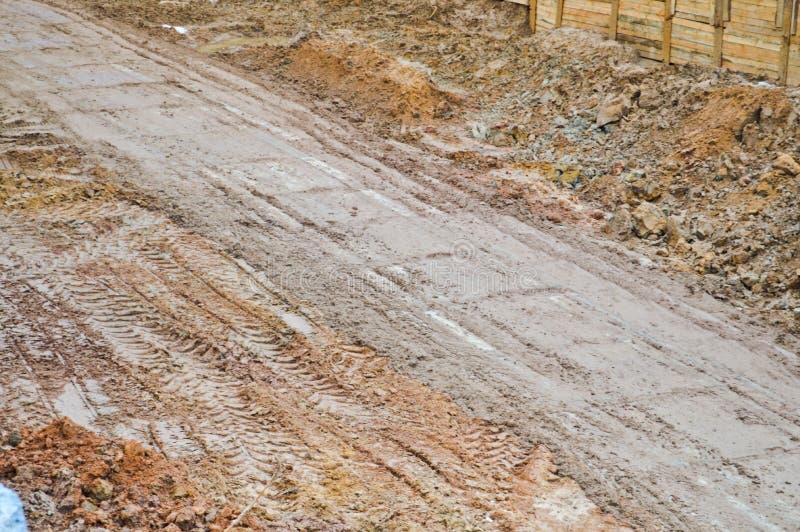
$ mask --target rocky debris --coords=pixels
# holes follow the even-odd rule
[[[624,96],[620,95],[608,99],[601,104],[598,109],[595,123],[597,127],[602,127],[620,121],[627,112],[629,107],[630,103]]]
[[[229,523],[233,514],[230,508],[216,508],[212,502],[201,497],[188,494],[180,499],[169,495],[174,485],[190,486],[183,464],[166,461],[155,452],[136,442],[110,439],[98,435],[63,418],[37,431],[24,431],[21,444],[0,453],[0,481],[18,492],[22,499],[31,530],[118,530],[133,527],[137,530],[154,530],[173,525],[179,530],[222,531]],[[239,525],[244,528],[254,523],[246,520]]]
[[[616,237],[623,239],[627,239],[630,235],[633,229],[633,218],[629,209],[627,206],[623,205],[615,210],[615,211],[608,221],[605,227],[606,232]]]
[[[791,155],[784,153],[780,153],[773,163],[773,167],[786,173],[791,176],[795,176],[800,174],[800,164]]]
[[[631,215],[633,222],[633,229],[637,236],[641,238],[646,238],[650,236],[659,236],[665,232],[667,225],[667,218],[658,206],[648,202],[643,202],[632,211]]]
[[[97,478],[92,482],[88,488],[88,494],[94,499],[98,501],[104,501],[110,499],[113,495],[113,485],[105,479]]]

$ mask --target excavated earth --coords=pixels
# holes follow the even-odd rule
[[[0,246],[3,262],[0,272],[0,349],[3,372],[0,387],[4,407],[0,425],[8,450],[0,455],[0,479],[22,493],[32,530],[81,530],[86,526],[222,530],[251,503],[259,508],[237,524],[255,529],[504,529],[537,528],[624,529],[620,523],[598,511],[572,480],[559,477],[550,454],[544,446],[528,447],[496,426],[465,415],[450,399],[388,368],[385,360],[366,347],[342,344],[328,331],[313,324],[243,260],[232,257],[202,237],[175,225],[129,184],[115,185],[104,169],[84,162],[79,152],[50,131],[45,120],[4,103],[6,150],[0,175]],[[27,429],[66,415],[38,432]],[[91,433],[91,429],[117,437],[113,440]]]
[[[692,67],[669,67],[639,60],[635,51],[590,32],[568,28],[530,36],[526,7],[495,0],[404,0],[347,2],[330,0],[247,2],[80,0],[77,5],[193,48],[315,96],[329,108],[376,134],[412,143],[481,173],[473,179],[494,188],[499,200],[511,199],[555,223],[583,221],[649,256],[658,265],[720,300],[731,301],[748,313],[770,323],[778,322],[791,333],[800,334],[800,211],[796,199],[800,189],[800,148],[800,93],[726,71]],[[578,199],[590,210],[574,212]],[[172,30],[173,24],[188,30],[184,34]]]
[[[0,334],[0,481],[20,490],[35,528],[330,529],[796,529],[800,523],[798,325],[797,97],[791,92],[729,73],[641,64],[630,50],[578,30],[529,36],[522,7],[500,2],[231,2],[83,1],[52,7],[28,0],[1,0],[0,5]]]

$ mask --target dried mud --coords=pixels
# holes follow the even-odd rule
[[[101,14],[164,34],[156,25],[168,19],[192,25],[185,37],[167,31],[167,37],[271,78],[297,84],[297,89],[331,100],[331,109],[375,133],[414,143],[477,171],[479,184],[494,188],[498,198],[518,202],[548,221],[594,227],[647,254],[666,270],[698,274],[687,282],[719,299],[752,309],[768,322],[779,321],[791,333],[800,333],[800,278],[798,272],[797,177],[771,174],[773,161],[784,152],[798,159],[798,97],[794,91],[777,88],[731,72],[690,66],[668,67],[638,60],[635,51],[590,32],[566,28],[530,37],[526,24],[526,8],[503,2],[406,0],[389,2],[281,1],[259,4],[228,2],[210,8],[202,2],[183,2],[181,6],[198,6],[197,17],[171,12],[154,3],[89,0],[80,3]],[[653,203],[674,230],[650,232],[642,237],[629,213],[643,202]],[[596,117],[610,100],[620,102],[620,114],[609,124],[597,128]]]
[[[624,202],[632,211],[626,228],[622,214],[607,221],[621,238],[653,249],[694,244],[657,213],[669,202],[611,141],[659,162],[679,148],[638,145],[639,124],[654,117],[648,86],[605,101],[624,79],[651,79],[627,49],[582,32],[566,30],[520,39],[525,17],[511,3],[340,3],[197,4],[198,20],[192,23],[192,2],[171,13],[154,2],[103,5],[115,21],[87,22],[86,8],[52,9],[28,0],[10,0],[0,8],[11,29],[1,63],[5,138],[30,139],[36,160],[4,159],[3,257],[4,379],[0,384],[15,419],[42,425],[63,414],[109,436],[138,439],[181,463],[216,505],[240,509],[257,500],[252,516],[282,528],[496,528],[614,526],[571,482],[550,477],[555,463],[576,479],[602,509],[644,529],[697,529],[740,525],[789,527],[797,521],[796,446],[797,349],[774,341],[773,330],[738,321],[728,306],[685,288],[653,270],[653,262],[612,242],[583,235]],[[417,97],[401,99],[405,66],[426,74],[421,94],[449,100],[454,115],[403,121]],[[772,98],[762,96],[755,115],[732,137],[747,146],[784,119],[768,110]],[[702,70],[681,69],[675,98],[708,98]],[[391,365],[451,395],[458,404],[494,425],[466,416],[449,399],[394,371],[375,351],[391,355]],[[580,199],[605,180],[614,203],[599,210]],[[318,81],[293,65],[293,59],[326,64],[326,79]],[[625,119],[596,128],[597,114],[613,104],[626,111]],[[79,147],[86,161],[44,154],[58,144]],[[347,65],[347,54],[378,71],[379,84]],[[687,113],[657,112],[667,127],[679,128]],[[188,44],[225,61],[226,66],[175,44]],[[486,65],[493,75],[473,75],[464,65]],[[424,47],[404,38],[411,22]],[[633,221],[660,229],[653,240]],[[664,132],[659,122],[646,130],[651,139]],[[371,99],[349,89],[354,86],[378,93]],[[185,35],[160,24],[188,26]],[[425,64],[440,64],[448,79]],[[741,120],[735,112],[719,128]],[[346,342],[320,324],[331,323]],[[538,442],[558,451],[550,458]],[[375,25],[374,39],[361,39]]]
[[[256,505],[237,526],[255,529],[570,529],[615,530],[627,528],[598,510],[574,481],[559,476],[550,452],[540,445],[530,449],[497,427],[464,414],[450,399],[388,368],[386,360],[366,347],[341,344],[333,334],[302,316],[242,261],[232,258],[202,238],[173,224],[155,209],[157,203],[132,189],[112,184],[104,170],[80,159],[40,156],[22,161],[10,158],[0,176],[0,359],[1,441],[14,443],[0,452],[0,479],[20,491],[33,529],[82,529],[86,527],[187,530],[223,530],[250,504]],[[100,436],[59,416],[114,437]],[[48,423],[48,427],[31,432],[30,425]]]

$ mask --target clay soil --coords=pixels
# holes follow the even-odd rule
[[[447,397],[388,368],[386,360],[367,347],[342,344],[332,332],[306,321],[241,263],[198,235],[177,226],[162,214],[157,200],[138,192],[133,184],[111,180],[112,174],[55,133],[41,134],[43,120],[9,101],[3,108],[6,145],[0,172],[0,231],[4,262],[0,269],[0,390],[4,403],[0,426],[0,481],[20,492],[31,530],[375,530],[517,529],[565,527],[598,530],[628,529],[589,501],[575,482],[562,476],[545,446],[526,446],[496,426],[467,415]],[[300,328],[303,335],[288,327],[284,319]]]
[[[592,227],[649,256],[658,266],[683,278],[691,286],[750,311],[767,322],[778,322],[795,335],[800,329],[800,269],[797,195],[799,178],[772,165],[782,153],[798,159],[798,94],[727,71],[688,66],[670,67],[639,60],[635,51],[590,32],[568,28],[530,36],[526,7],[492,0],[410,0],[345,2],[329,0],[250,2],[128,2],[124,0],[82,0],[80,4],[98,15],[129,23],[313,95],[321,105],[374,133],[412,143],[476,172],[475,180],[493,189],[499,201],[511,200],[527,207],[533,216],[553,222]],[[663,219],[655,230],[637,230],[636,208],[643,202]],[[607,103],[620,103],[618,117],[600,128],[596,118]],[[188,33],[181,35],[160,25],[186,25]]]
[[[755,528],[791,528],[797,521],[797,341],[800,307],[798,93],[729,72],[645,63],[632,50],[591,33],[567,28],[531,36],[524,6],[490,0],[290,1],[53,0],[60,10],[27,0],[10,0],[0,8],[12,28],[3,42],[0,89],[0,481],[20,491],[34,529],[185,530],[571,530]]]

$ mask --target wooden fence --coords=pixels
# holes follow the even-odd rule
[[[784,84],[800,84],[800,38],[798,34],[798,0],[509,0],[529,7],[531,31],[568,26],[598,30],[608,34],[609,38],[634,45],[644,57],[671,63],[692,63],[726,67],[735,70],[764,76]]]

